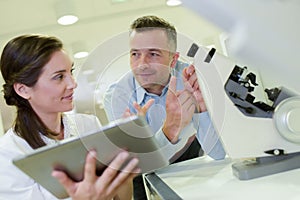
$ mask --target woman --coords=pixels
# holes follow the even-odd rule
[[[73,106],[73,92],[77,85],[72,76],[72,68],[73,64],[67,54],[64,50],[61,41],[54,37],[39,35],[23,35],[13,39],[7,43],[2,53],[0,62],[1,72],[5,82],[3,86],[4,97],[8,105],[16,106],[17,110],[17,115],[13,127],[7,131],[5,135],[0,138],[0,198],[9,199],[56,199],[53,195],[17,168],[11,162],[13,158],[30,152],[40,147],[86,132],[99,128],[100,124],[95,116],[80,114],[67,114],[63,112],[72,110]],[[95,171],[96,163],[95,152],[92,151],[87,155],[84,174],[84,180],[80,182],[74,182],[63,172],[55,170],[52,174],[65,188],[72,199],[111,199],[115,197],[121,199],[131,199],[132,195],[132,179],[140,170],[136,168],[138,161],[137,159],[131,159],[125,167],[127,169],[120,172],[116,169],[120,168],[126,161],[129,157],[128,152],[122,152],[113,160],[109,166],[100,177],[96,176]]]

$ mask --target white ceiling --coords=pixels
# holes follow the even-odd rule
[[[112,37],[118,35],[127,31],[130,24],[135,18],[144,15],[153,14],[164,18],[176,26],[179,33],[183,34],[204,45],[215,44],[218,51],[219,44],[218,39],[221,32],[214,26],[183,6],[173,7],[169,7],[165,5],[165,0],[131,0],[121,3],[112,3],[111,0],[73,0],[79,19],[78,23],[68,26],[61,26],[56,23],[56,13],[53,5],[59,0],[0,0],[0,49],[1,53],[5,44],[12,38],[18,35],[26,33],[39,33],[57,36],[63,41],[68,51],[72,52],[72,44],[79,41],[83,41],[90,52],[100,44],[108,40]],[[13,118],[14,118],[13,109],[7,107],[1,97],[0,106],[4,128],[10,127]],[[86,59],[74,60],[76,66],[80,68]],[[115,70],[112,74],[117,73],[119,74],[128,69],[124,67]],[[87,112],[83,106],[79,111],[83,112]],[[110,80],[115,79],[116,75],[112,79],[108,78],[104,80]],[[111,53],[115,52],[112,46]],[[82,83],[78,82],[79,86]]]
[[[208,23],[202,20],[196,15],[182,7],[167,7],[164,0],[129,0],[123,3],[111,3],[111,0],[74,0],[76,10],[80,19],[76,24],[69,26],[61,26],[56,23],[56,13],[54,8],[55,4],[58,0],[28,0],[24,1],[16,0],[0,0],[0,15],[1,19],[0,40],[1,46],[10,39],[15,36],[24,33],[43,33],[60,37],[67,46],[77,41],[85,41],[90,49],[94,48],[95,44],[99,43],[115,34],[128,30],[129,25],[136,17],[147,14],[155,14],[164,17],[175,25],[179,31],[187,32],[192,37],[196,36],[197,38],[206,39],[212,38],[214,31],[216,31],[206,27]]]

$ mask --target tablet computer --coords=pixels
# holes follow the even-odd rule
[[[144,117],[132,116],[130,117],[114,121],[103,127],[97,131],[74,138],[63,140],[56,144],[42,147],[31,153],[14,159],[13,163],[20,169],[58,198],[66,198],[68,195],[63,187],[55,178],[51,176],[53,169],[57,169],[65,171],[73,180],[79,181],[83,179],[84,164],[88,151],[92,149],[97,150],[97,173],[101,174],[106,167],[119,152],[125,149],[129,152],[132,157],[137,157],[139,161],[138,167],[142,169],[142,173],[146,173],[165,166],[169,164],[168,159],[164,157],[163,153],[156,140],[153,133],[147,123]]]

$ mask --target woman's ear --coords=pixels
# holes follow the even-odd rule
[[[14,89],[17,94],[25,99],[28,99],[26,100],[30,99],[29,87],[21,83],[14,83]]]
[[[175,67],[179,57],[179,52],[178,52],[174,53],[174,55],[172,57],[171,66],[170,64],[171,68],[174,68]]]

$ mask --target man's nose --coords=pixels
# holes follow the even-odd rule
[[[149,65],[149,60],[147,56],[148,55],[142,54],[140,57],[139,64],[139,68],[144,69],[148,67]]]

